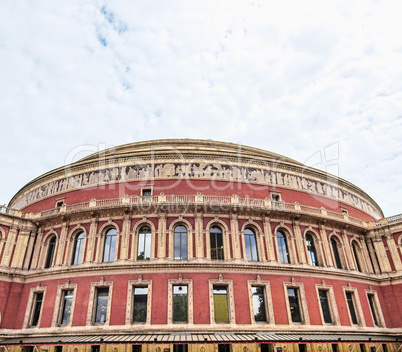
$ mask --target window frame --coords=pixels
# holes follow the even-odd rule
[[[324,280],[323,280],[321,284],[317,284],[315,285],[317,297],[318,304],[319,306],[322,325],[327,326],[327,325],[332,326],[338,326],[340,325],[340,321],[339,314],[334,293],[333,286],[331,285],[327,285]],[[327,293],[327,297],[332,323],[326,323],[324,319],[324,315],[322,309],[321,302],[319,294],[319,291],[326,291]]]
[[[321,250],[321,244],[318,235],[310,230],[309,230],[305,232],[304,236],[304,240],[305,248],[307,256],[308,263],[312,266],[317,266],[315,267],[323,266],[323,260]],[[311,259],[309,247],[307,243],[307,236],[310,236],[314,247],[314,249],[316,260],[316,265],[311,264]]]
[[[260,260],[260,251],[261,253],[259,242],[259,238],[257,235],[257,231],[253,226],[247,225],[246,225],[243,230],[242,232],[243,236],[244,259],[251,262],[259,262]],[[248,255],[248,250],[246,236],[250,238],[250,236],[253,236],[255,241],[256,256],[257,258],[255,259],[253,258],[250,259]],[[252,231],[252,235],[250,234],[246,234],[246,230]],[[251,256],[252,257],[252,252],[251,254],[250,252]]]
[[[350,325],[353,326],[366,327],[363,313],[359,297],[357,288],[352,287],[349,283],[349,285],[345,287],[343,287],[345,303],[347,307],[347,310],[349,318]],[[357,320],[357,324],[353,324],[346,293],[349,292],[352,294],[352,300]]]
[[[290,234],[282,228],[277,228],[279,229],[275,229],[275,241],[277,253],[278,263],[283,264],[291,264],[293,263],[291,251],[290,249],[291,245],[289,240]],[[288,261],[289,262],[283,262],[281,258],[281,254],[283,254],[283,251],[279,249],[281,248],[279,247],[284,248],[279,244],[278,235],[278,231],[284,238],[287,252],[286,254]]]
[[[30,289],[30,292],[25,313],[23,325],[24,328],[40,328],[41,320],[43,312],[43,308],[46,296],[47,286],[43,286],[39,285]],[[38,293],[42,293],[42,301],[39,316],[37,325],[33,326],[32,323],[35,308],[36,304],[36,298]]]
[[[118,231],[116,227],[112,226],[105,229],[104,228],[103,234],[104,232],[102,241],[103,245],[102,252],[102,263],[111,263],[116,261],[118,256],[118,241],[119,243]],[[114,234],[109,237],[115,237],[115,243],[114,247],[113,260],[110,260],[110,253],[111,251],[109,249],[109,260],[105,260],[106,240],[107,242],[108,237],[108,233],[114,230],[116,234]]]
[[[72,251],[70,265],[79,265],[84,263],[84,252],[86,245],[86,233],[83,229],[79,228],[81,229],[75,231],[72,237]],[[78,238],[82,233],[83,235],[81,251],[81,261],[78,263],[74,263],[76,258],[76,252],[77,240]]]
[[[178,279],[169,279],[168,282],[168,324],[173,324],[177,325],[182,324],[193,324],[193,279],[183,279],[180,275]],[[188,309],[187,313],[188,321],[186,322],[174,322],[173,319],[173,286],[178,286],[176,285],[187,286],[187,299]]]
[[[226,248],[224,231],[221,224],[212,224],[212,225],[208,227],[208,232],[206,237],[207,239],[207,255],[208,259],[215,261],[218,260],[223,260],[227,259],[227,252]],[[211,229],[213,229],[214,228],[219,228],[221,232],[222,240],[223,253],[223,257],[222,259],[218,258],[213,258],[212,256],[211,237]]]
[[[386,326],[385,321],[381,307],[379,300],[377,291],[373,290],[371,286],[370,286],[368,290],[365,290],[367,300],[369,307],[370,312],[372,319],[373,325],[374,327],[385,328]],[[371,307],[369,299],[369,295],[371,295],[373,299],[374,308],[378,324],[376,325],[374,321],[373,313]]]
[[[209,297],[210,303],[209,301],[210,309],[210,324],[215,325],[223,325],[227,327],[227,324],[236,324],[235,309],[234,300],[233,285],[233,281],[224,279],[220,274],[219,279],[209,279]],[[215,313],[214,300],[213,287],[215,286],[227,286],[227,292],[228,316],[229,320],[228,323],[224,322],[215,322]]]
[[[258,275],[257,280],[247,280],[248,285],[249,297],[249,304],[250,316],[252,324],[260,324],[265,326],[271,324],[275,324],[273,305],[272,297],[271,293],[270,282],[268,281],[262,281]],[[266,322],[255,321],[252,287],[263,287],[264,289],[265,310],[266,314]]]
[[[340,270],[344,270],[347,268],[344,250],[343,251],[344,246],[341,239],[335,234],[332,234],[329,238],[330,249],[333,263],[335,268],[342,269]],[[334,250],[333,244],[333,240],[336,244],[337,251],[340,267],[337,265],[336,256]]]
[[[285,282],[283,283],[286,305],[289,325],[310,325],[310,322],[306,297],[303,283],[298,283],[292,278],[292,282]],[[292,319],[289,300],[288,291],[289,288],[297,289],[298,295],[299,306],[301,318],[301,322],[293,322]]]
[[[152,259],[153,259],[153,238],[154,236],[152,227],[147,223],[143,224],[141,224],[138,228],[136,232],[135,241],[136,244],[135,249],[135,260],[143,262],[144,261],[146,262]],[[139,248],[140,234],[144,234],[144,258],[139,258]],[[149,254],[149,258],[145,256],[146,254],[147,242],[148,234],[150,235],[149,238],[150,243],[149,244],[149,248],[150,252]],[[151,232],[142,232],[140,231],[144,228],[149,228]]]
[[[71,327],[74,315],[74,311],[76,299],[76,295],[78,284],[72,284],[67,280],[66,284],[58,286],[56,297],[55,301],[54,310],[52,321],[52,327]],[[70,319],[69,323],[65,325],[61,325],[61,320],[64,301],[63,296],[64,298],[63,292],[73,290],[73,298],[71,306],[70,315]]]
[[[99,282],[92,282],[89,295],[87,315],[86,324],[88,326],[108,326],[110,323],[110,319],[111,305],[113,294],[113,281],[105,281],[103,276]],[[108,295],[108,303],[107,308],[106,319],[105,323],[95,323],[96,306],[97,300],[97,290],[100,288],[109,288]]]
[[[173,231],[173,259],[176,260],[188,260],[189,258],[189,232],[187,226],[183,224],[179,223],[174,226]],[[177,235],[180,234],[180,257],[176,257],[175,249],[176,239],[176,235]],[[186,230],[185,235],[186,242],[185,245],[185,249],[182,249],[182,234],[184,234],[184,232],[175,231],[180,227],[182,227]],[[188,257],[187,258],[183,258],[183,254],[184,254]]]
[[[360,243],[356,238],[352,238],[351,243],[350,241],[351,250],[353,257],[354,265],[356,270],[362,273],[366,273],[367,272],[366,268],[366,264],[364,260],[363,251],[362,247]]]
[[[52,233],[47,236],[46,241],[46,255],[44,259],[43,269],[48,269],[54,267],[56,259],[56,252],[57,248],[58,240],[57,234],[53,233]],[[54,245],[52,251],[51,258],[49,261],[50,249],[50,243],[54,238]]]
[[[152,297],[152,280],[143,280],[141,274],[137,280],[128,280],[128,288],[126,312],[125,325],[150,325],[151,321]],[[135,322],[133,321],[134,305],[134,293],[136,287],[148,287],[147,306],[147,315],[145,323]]]

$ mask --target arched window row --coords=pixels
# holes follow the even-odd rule
[[[274,232],[272,237],[263,234],[259,228],[251,225],[245,225],[239,234],[240,249],[235,248],[233,232],[221,223],[210,223],[202,235],[197,234],[187,223],[178,222],[171,226],[171,233],[166,233],[165,247],[161,251],[160,246],[156,241],[161,241],[160,235],[156,236],[156,230],[151,223],[141,223],[123,241],[116,226],[107,226],[101,230],[99,237],[88,239],[88,235],[84,229],[75,230],[71,237],[66,249],[62,246],[57,247],[58,239],[56,235],[51,235],[46,241],[46,253],[43,262],[43,268],[50,268],[55,264],[56,251],[67,253],[63,264],[59,260],[58,264],[71,265],[78,265],[88,262],[110,263],[120,259],[125,259],[137,261],[144,261],[156,258],[165,258],[177,261],[188,260],[197,256],[204,259],[216,260],[237,259],[253,262],[270,261],[275,261],[282,264],[291,264],[304,263],[314,266],[332,266],[342,269],[354,268],[362,272],[367,272],[364,249],[360,243],[355,239],[351,242],[349,253],[346,253],[343,242],[337,235],[331,234],[328,239],[325,249],[319,234],[307,230],[299,241],[288,228],[278,227]],[[170,244],[166,243],[168,235],[170,239]],[[202,248],[198,250],[199,242],[201,242]],[[170,247],[168,256],[166,246]]]

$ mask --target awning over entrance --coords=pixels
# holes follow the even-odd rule
[[[248,342],[269,343],[292,342],[306,343],[311,342],[329,342],[333,343],[344,342],[389,342],[402,341],[402,336],[377,335],[367,334],[299,334],[263,333],[249,334],[227,333],[203,334],[179,333],[173,333],[171,334],[135,334],[113,335],[91,335],[47,336],[23,337],[7,338],[0,341],[0,345],[34,345],[45,344],[54,345],[77,344],[118,344],[122,343],[127,344],[162,343],[233,343]]]

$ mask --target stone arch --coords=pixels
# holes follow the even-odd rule
[[[241,240],[243,251],[243,260],[247,260],[246,248],[245,237],[245,231],[247,228],[251,228],[255,232],[258,255],[258,261],[264,261],[266,260],[264,248],[262,238],[264,232],[258,224],[251,220],[245,222],[241,228]]]
[[[324,266],[324,255],[322,245],[322,241],[320,236],[317,231],[316,231],[310,227],[306,229],[305,230],[303,234],[303,242],[305,250],[306,255],[309,257],[309,252],[307,246],[307,235],[310,234],[313,239],[318,261],[318,266]],[[311,258],[307,258],[307,262],[310,263],[310,259]]]
[[[293,231],[286,225],[282,223],[278,225],[277,225],[274,230],[275,245],[276,253],[276,258],[279,263],[281,262],[280,253],[278,243],[278,239],[277,235],[278,231],[282,232],[285,236],[287,244],[287,248],[288,252],[289,262],[288,264],[294,264],[297,262],[296,257],[296,253],[295,248]]]
[[[118,225],[114,222],[110,220],[109,221],[102,225],[99,230],[97,236],[98,240],[97,259],[98,264],[103,262],[103,258],[105,241],[105,236],[108,231],[113,228],[116,230],[116,250],[114,260],[115,262],[118,258],[118,246],[120,235],[120,229]]]
[[[67,262],[64,264],[70,265],[72,264],[75,247],[75,243],[76,237],[79,233],[83,232],[84,234],[84,239],[82,251],[82,259],[81,263],[85,262],[84,261],[85,256],[88,237],[87,231],[84,227],[80,225],[76,225],[69,233],[67,237],[67,246],[68,244],[66,259]]]

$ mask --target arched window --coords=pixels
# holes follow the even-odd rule
[[[306,236],[306,243],[310,264],[314,266],[319,266],[317,254],[315,246],[314,240],[311,234],[307,233]]]
[[[362,272],[362,270],[359,258],[359,252],[358,254],[359,249],[357,248],[357,244],[354,242],[352,242],[352,248],[356,263],[358,271],[361,272]]]
[[[56,236],[53,236],[49,241],[48,245],[47,258],[46,256],[45,268],[49,268],[52,266],[53,262],[54,255],[56,243]]]
[[[331,238],[331,244],[335,261],[335,264],[337,268],[342,269],[342,266],[339,252],[338,247],[338,241],[336,240],[335,239],[333,235]]]
[[[150,259],[151,251],[151,228],[148,226],[142,226],[139,231],[138,238],[137,260],[148,260]]]
[[[174,232],[174,259],[182,260],[186,260],[188,259],[187,244],[187,229],[184,225],[180,225],[175,227]]]
[[[115,258],[116,246],[117,232],[115,228],[111,228],[106,232],[105,237],[104,245],[103,258],[103,262],[113,262]]]
[[[283,232],[279,231],[277,231],[277,238],[279,255],[281,263],[290,263],[290,259],[289,254],[287,241],[286,236]]]
[[[81,264],[82,260],[82,258],[84,239],[85,235],[83,231],[80,231],[75,237],[74,243],[74,247],[72,261],[72,265],[76,265]]]
[[[247,227],[244,231],[245,244],[247,259],[249,261],[258,261],[258,253],[257,248],[256,235],[253,229]]]
[[[217,226],[213,226],[210,230],[210,251],[211,259],[214,260],[223,260],[224,258],[223,234],[221,228]]]

